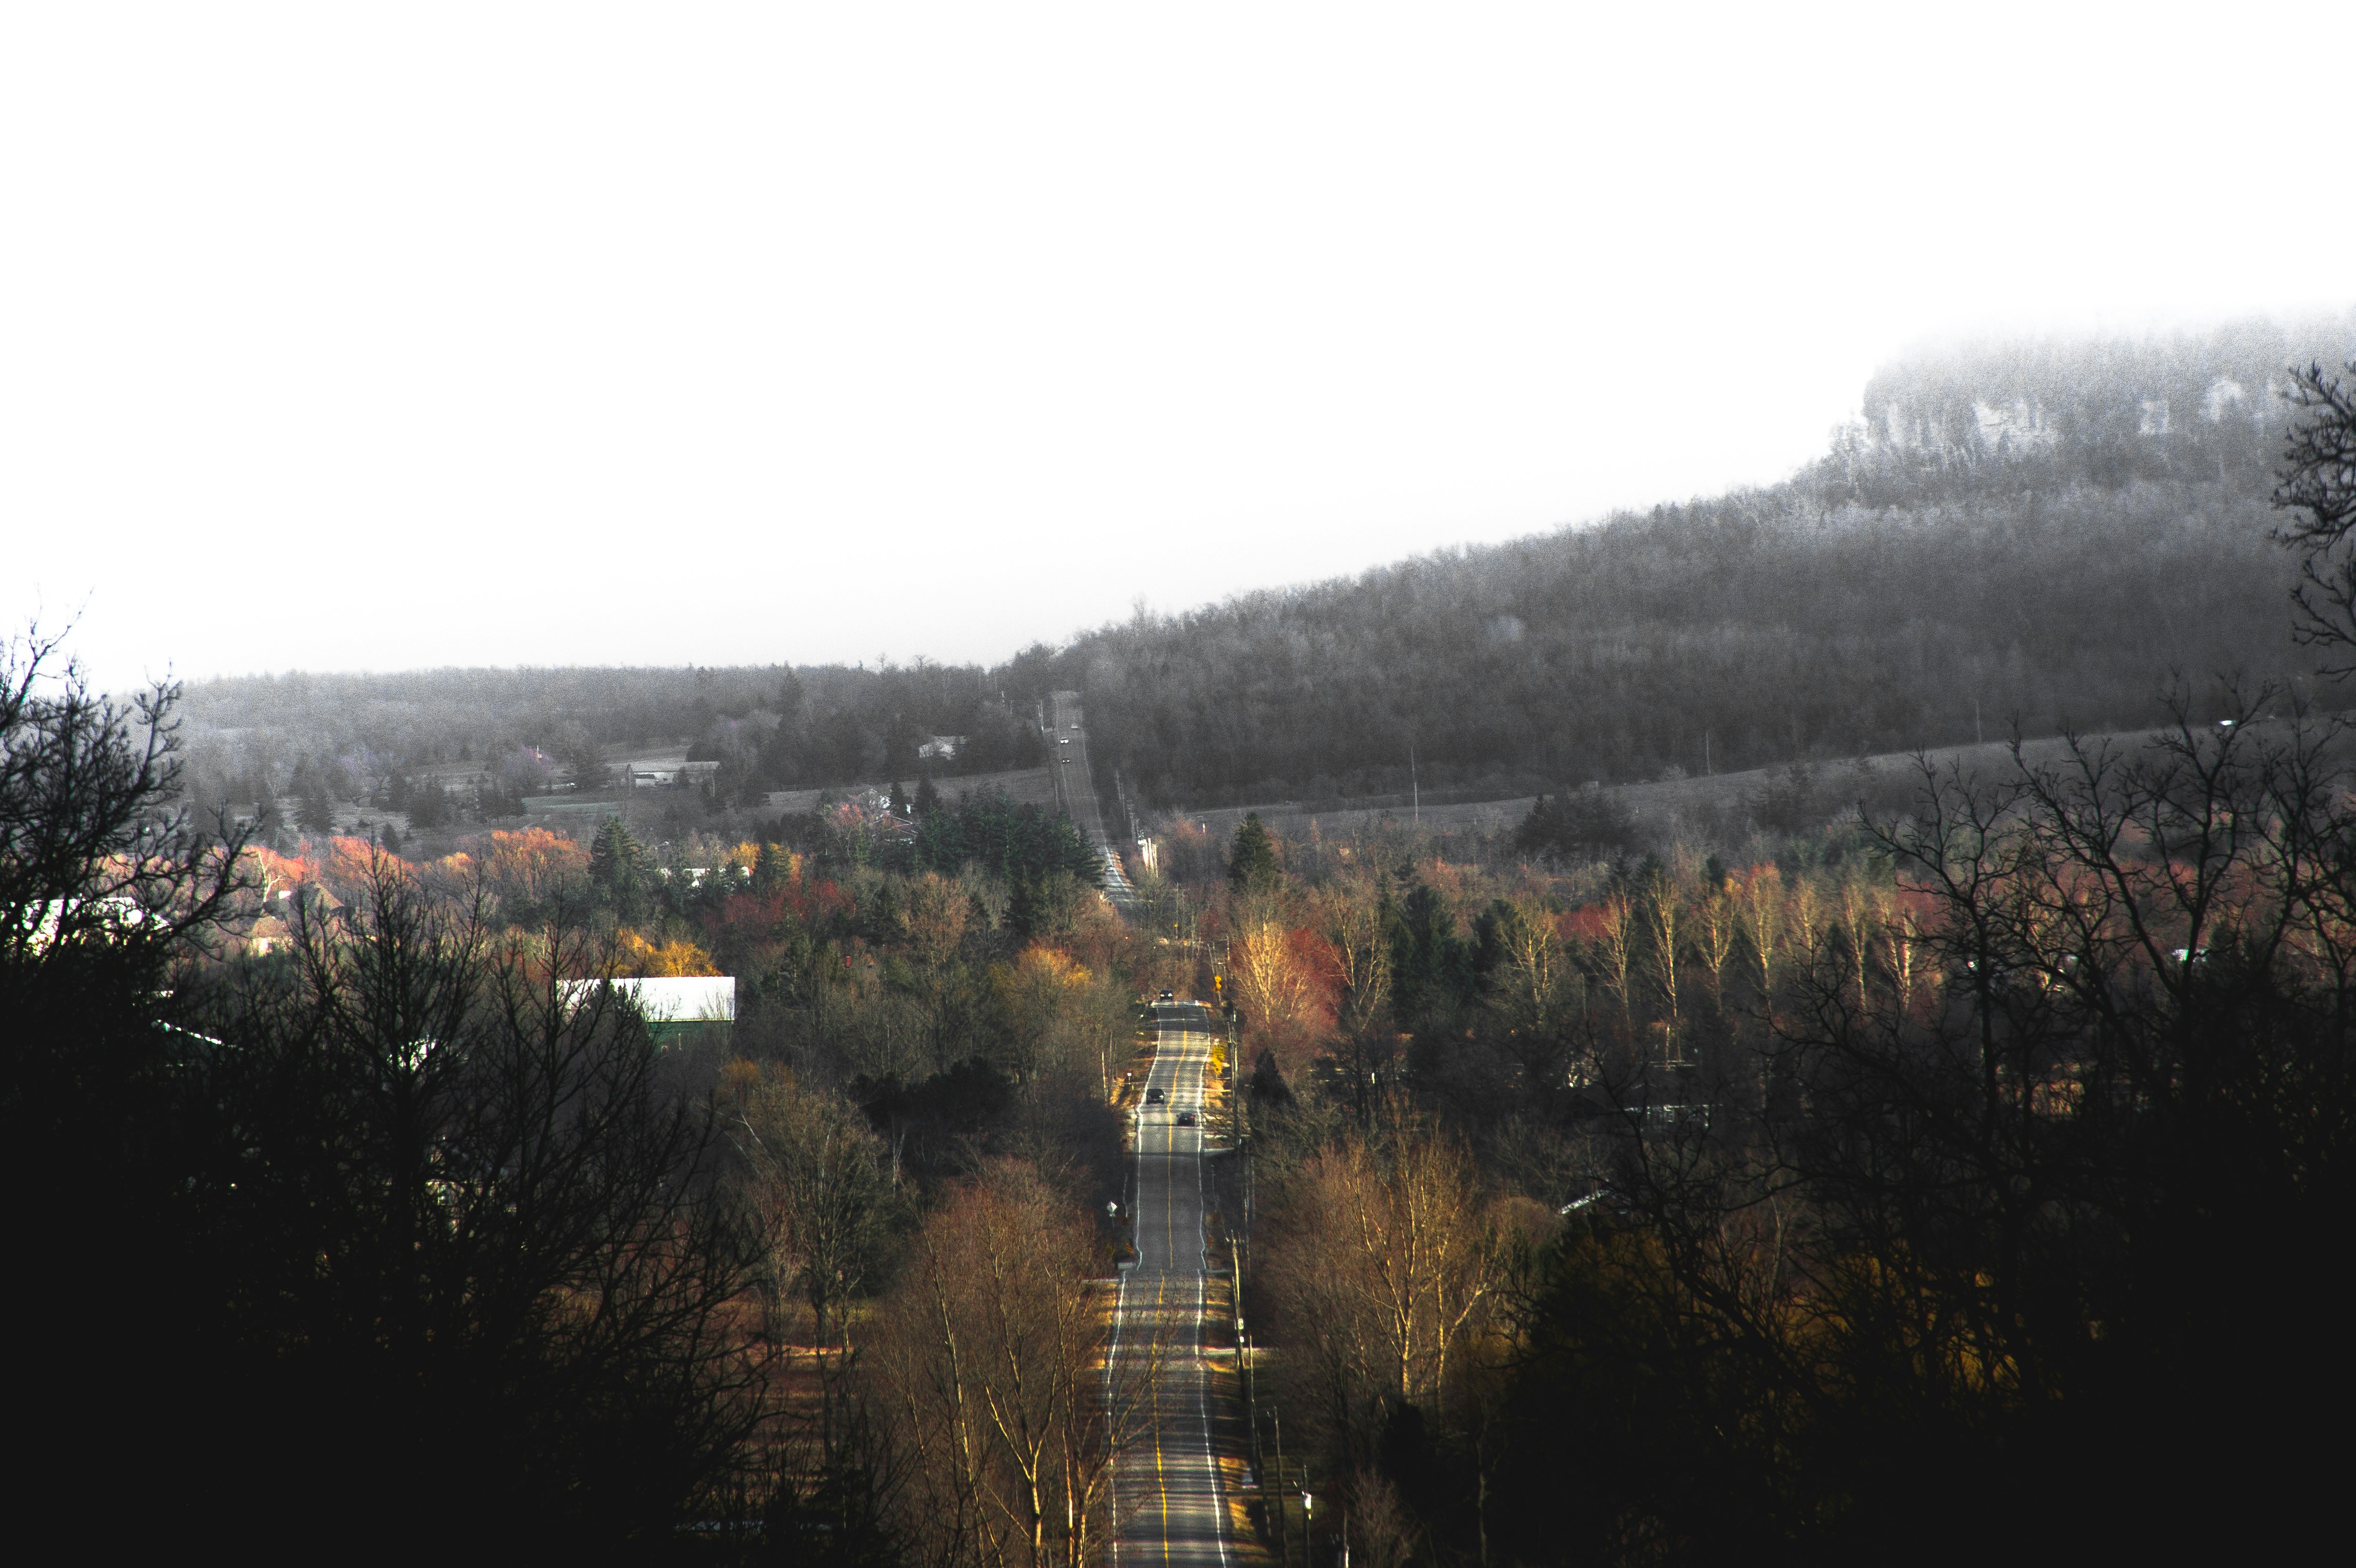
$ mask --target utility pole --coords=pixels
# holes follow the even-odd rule
[[[1419,830],[1419,789],[1415,746],[1411,740],[1410,747],[1411,797],[1414,826]]]
[[[1280,1529],[1280,1561],[1290,1567],[1290,1521],[1286,1486],[1283,1477],[1284,1463],[1281,1444],[1280,1411],[1271,1407],[1271,1417],[1274,1427],[1277,1461],[1277,1488],[1276,1492]],[[1267,1478],[1263,1476],[1263,1492],[1265,1497]]]

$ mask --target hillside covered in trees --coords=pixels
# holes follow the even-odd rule
[[[2149,723],[2170,674],[2278,677],[2296,693],[2313,663],[2289,639],[2284,608],[2297,564],[2269,539],[2289,366],[2356,358],[2356,317],[2135,339],[1998,342],[1915,356],[1879,372],[1822,457],[1782,485],[1633,513],[1497,545],[1446,551],[1349,578],[1252,594],[1173,617],[1146,616],[1018,654],[1001,666],[442,671],[398,675],[258,677],[199,683],[187,692],[192,791],[209,804],[311,791],[376,800],[403,770],[470,762],[500,782],[467,800],[486,821],[626,747],[669,746],[722,764],[717,803],[757,807],[759,790],[912,776],[926,736],[967,736],[957,772],[1029,767],[1040,759],[1035,703],[1059,687],[1085,694],[1095,750],[1146,802],[1194,805],[1403,793],[1413,761],[1423,787],[1507,794],[1993,738],[2015,720],[2029,735]]]
[[[2286,328],[2265,324],[2145,342],[2006,343],[1925,357],[1885,370],[1866,389],[1864,420],[1837,433],[1826,456],[1788,482],[1489,547],[1447,552],[1313,586],[1258,593],[1171,618],[1142,618],[1077,639],[1056,661],[1065,681],[1087,693],[1099,755],[1118,760],[1148,796],[1194,803],[1405,789],[1412,751],[1425,784],[1488,785],[1501,792],[1591,779],[1612,781],[1964,742],[2018,720],[2029,734],[2149,723],[2169,673],[2298,677],[2310,664],[2288,639],[2284,607],[2296,567],[2271,542],[2273,475],[2288,418],[2286,367],[2356,354],[2356,320]]]

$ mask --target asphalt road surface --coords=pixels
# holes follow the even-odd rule
[[[1126,912],[1133,907],[1136,897],[1106,830],[1093,780],[1080,694],[1075,691],[1051,693],[1047,710],[1051,746],[1050,774],[1055,784],[1057,804],[1068,814],[1104,865],[1103,888],[1115,906]]]
[[[1139,1259],[1123,1274],[1116,1311],[1112,1369],[1120,1402],[1135,1410],[1116,1463],[1114,1560],[1124,1564],[1168,1563],[1222,1568],[1229,1563],[1226,1509],[1214,1449],[1205,1360],[1203,1079],[1215,1036],[1212,1011],[1194,1004],[1157,1005],[1159,1044],[1146,1090],[1162,1090],[1163,1102],[1143,1105],[1139,1112],[1133,1212]],[[1177,1124],[1184,1112],[1197,1116],[1194,1127]]]

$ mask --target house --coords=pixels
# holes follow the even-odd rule
[[[659,1049],[712,1039],[725,1042],[730,1036],[736,1009],[736,982],[734,977],[615,977],[611,982],[585,981],[565,983],[564,994],[568,1004],[576,1007],[590,1000],[600,987],[610,984],[615,999],[633,1007],[645,1021]]]
[[[687,786],[709,789],[721,765],[716,761],[634,761],[626,766],[626,775],[629,788],[635,789]]]
[[[929,736],[917,746],[917,757],[920,761],[931,759],[953,760],[969,738],[963,736]]]
[[[287,944],[293,935],[287,924],[276,916],[265,914],[255,920],[246,934],[246,952],[254,957],[267,957],[272,951]]]

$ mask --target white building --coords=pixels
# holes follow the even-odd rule
[[[648,1024],[658,1046],[670,1046],[716,1033],[724,1036],[736,1014],[736,981],[734,977],[672,976],[665,977],[615,977],[611,982],[585,981],[565,983],[564,996],[575,1007],[589,1000],[600,986],[610,983],[615,999],[632,1006]]]

